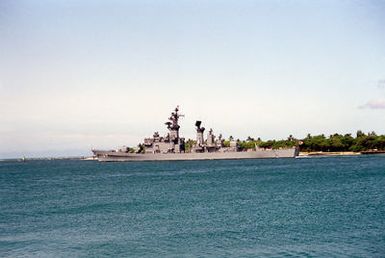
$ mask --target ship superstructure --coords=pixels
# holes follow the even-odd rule
[[[176,107],[174,111],[173,111],[165,124],[169,132],[163,137],[159,136],[159,132],[155,132],[152,138],[145,138],[143,143],[144,149],[144,153],[153,153],[151,154],[160,153],[176,153],[185,152],[185,138],[180,137],[179,133],[180,125],[178,124],[179,118],[185,116],[180,114],[179,113],[179,107]]]
[[[154,132],[153,136],[144,139],[143,143],[139,144],[139,148],[133,153],[131,148],[124,147],[117,150],[91,150],[99,161],[115,161],[156,160],[188,160],[211,159],[233,159],[256,158],[267,158],[294,157],[298,155],[298,148],[292,148],[275,150],[269,149],[260,149],[256,146],[255,150],[240,151],[236,141],[230,141],[229,145],[224,146],[224,140],[221,134],[216,138],[212,129],[209,129],[206,140],[204,137],[205,128],[202,126],[202,121],[196,121],[195,125],[196,129],[196,142],[186,150],[186,139],[180,136],[180,131],[179,119],[185,116],[179,113],[178,105],[173,111],[165,124],[168,130],[166,136],[160,136],[159,132]]]

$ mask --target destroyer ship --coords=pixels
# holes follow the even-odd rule
[[[179,107],[176,107],[165,124],[169,132],[164,136],[160,136],[159,132],[155,132],[152,137],[144,139],[143,143],[139,144],[136,151],[127,147],[125,147],[115,150],[92,150],[95,158],[99,161],[107,162],[108,161],[142,161],[183,160],[204,160],[227,159],[246,159],[269,158],[293,158],[297,156],[299,152],[298,147],[277,149],[264,149],[257,146],[253,149],[245,151],[240,149],[236,141],[231,141],[225,147],[223,135],[215,136],[212,129],[208,130],[207,139],[203,138],[205,129],[202,125],[202,121],[196,121],[195,125],[196,129],[196,140],[192,146],[186,144],[185,138],[181,137],[179,133],[180,128],[179,119],[184,116],[179,113]]]

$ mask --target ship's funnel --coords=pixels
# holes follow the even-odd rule
[[[200,121],[196,121],[195,126],[198,128],[200,128],[200,126],[202,122]]]

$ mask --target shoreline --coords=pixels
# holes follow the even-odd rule
[[[320,151],[316,152],[299,152],[297,158],[306,157],[324,157],[345,156],[352,156],[369,155],[367,154],[373,155],[377,155],[381,154],[384,155],[383,151],[366,153],[348,151],[344,152],[325,152]],[[0,159],[0,162],[14,161],[21,162],[31,161],[58,160],[70,160],[91,161],[96,161],[97,159],[96,157],[92,156],[77,156],[79,157],[73,156],[75,157],[45,157],[35,158],[37,157],[31,158],[26,157],[24,158],[18,158]]]
[[[346,151],[344,152],[325,152],[320,151],[316,152],[300,152],[298,156],[299,157],[310,157],[327,156],[354,156],[363,155],[359,152]]]

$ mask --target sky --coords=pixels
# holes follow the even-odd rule
[[[1,0],[0,5],[0,158],[22,157],[91,155],[90,148],[113,148],[124,145],[134,146],[157,130],[163,135],[167,131],[164,125],[172,109],[178,105],[185,116],[181,121],[181,134],[188,138],[195,138],[194,120],[202,120],[204,126],[225,137],[245,138],[249,136],[265,139],[284,139],[290,134],[300,138],[310,134],[355,133],[358,129],[385,134],[385,1],[247,1],[199,1],[117,1],[39,0],[35,1]]]

